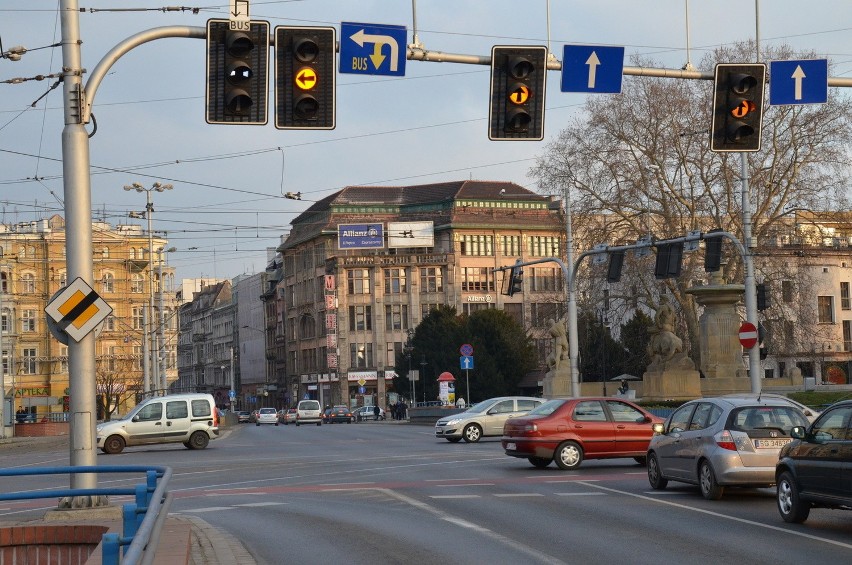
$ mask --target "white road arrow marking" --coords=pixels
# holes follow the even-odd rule
[[[587,87],[590,89],[594,89],[595,87],[597,66],[600,66],[600,61],[595,52],[593,51],[590,56],[585,63],[585,64],[589,66],[589,70]]]
[[[350,37],[359,47],[363,47],[364,43],[375,43],[374,53],[369,57],[374,61],[374,66],[378,69],[384,59],[381,53],[381,45],[388,45],[390,48],[390,72],[397,72],[399,47],[396,39],[391,36],[366,34],[362,28]]]
[[[802,79],[806,77],[804,72],[800,65],[797,66],[793,74],[791,75],[795,83],[794,100],[801,100],[803,95],[802,94]]]

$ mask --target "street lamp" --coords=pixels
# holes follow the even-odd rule
[[[159,378],[159,370],[158,363],[151,361],[156,359],[156,343],[152,329],[152,321],[154,317],[153,260],[153,245],[152,218],[154,210],[151,195],[152,191],[161,192],[174,189],[171,184],[163,184],[156,182],[149,188],[145,187],[136,181],[130,185],[126,185],[122,188],[126,191],[146,192],[146,215],[148,227],[148,260],[149,282],[149,294],[148,315],[144,321],[145,345],[149,351],[144,353],[143,360],[143,392],[148,393],[151,389],[151,378],[156,385],[160,387]],[[131,214],[131,217],[140,217],[137,215]]]

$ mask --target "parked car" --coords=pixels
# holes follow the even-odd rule
[[[288,426],[291,423],[295,423],[297,419],[297,408],[289,408],[287,409],[282,409],[279,413],[279,421]]]
[[[463,439],[467,442],[474,443],[487,436],[500,436],[503,432],[503,425],[509,418],[525,414],[545,402],[544,399],[532,397],[499,397],[480,402],[463,412],[441,418],[435,423],[435,434],[437,438],[443,438],[454,443]]]
[[[805,426],[809,423],[799,408],[779,399],[765,398],[757,399],[737,397],[709,397],[687,402],[670,415],[664,424],[654,427],[658,434],[651,439],[647,457],[649,482],[653,489],[664,489],[670,480],[699,485],[702,495],[710,501],[721,498],[727,486],[751,487],[766,487],[775,484],[775,468],[781,448],[792,440],[790,433],[794,426]]]
[[[559,468],[565,470],[576,468],[586,459],[622,458],[629,457],[644,465],[648,444],[653,434],[652,423],[662,423],[663,419],[655,416],[629,401],[610,397],[590,398],[577,398],[549,400],[522,417],[513,417],[505,423],[501,444],[507,455],[527,459],[534,467],[545,468],[554,460]]]
[[[251,413],[252,412],[246,411],[238,411],[237,413],[238,419],[238,423],[247,423],[250,421]]]
[[[297,405],[297,412],[296,425],[299,426],[303,423],[314,423],[319,426],[322,424],[322,415],[323,413],[319,401],[315,400],[301,400]]]
[[[354,417],[357,421],[374,420],[385,420],[385,410],[380,408],[379,409],[379,415],[376,419],[373,406],[362,406],[358,408],[352,413]]]
[[[219,413],[212,394],[178,394],[149,398],[140,403],[123,418],[101,423],[96,426],[96,435],[97,447],[107,454],[120,453],[127,446],[168,443],[181,443],[189,449],[205,449],[211,439],[216,439],[219,435]]]
[[[351,424],[354,419],[352,412],[346,405],[338,405],[331,408],[327,413],[327,423],[349,423]]]
[[[777,507],[785,522],[800,523],[807,519],[812,508],[852,509],[852,482],[849,475],[852,461],[852,401],[840,401],[826,409],[809,428],[797,426],[792,429],[791,434],[794,439],[782,448],[776,468]]]
[[[273,424],[277,427],[279,425],[278,414],[276,408],[260,408],[256,420],[256,426],[260,426],[262,424]]]
[[[736,393],[723,395],[722,398],[736,397],[740,398],[757,399],[777,399],[788,403],[799,408],[810,423],[814,422],[821,412],[798,402],[782,394],[770,393],[764,393],[762,392],[757,394],[753,393]]]
[[[249,422],[252,423],[256,423],[259,411],[260,410],[256,409],[250,412]]]

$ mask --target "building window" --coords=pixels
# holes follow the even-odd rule
[[[843,326],[843,351],[852,351],[852,321],[844,320],[842,324]]]
[[[494,281],[489,272],[491,270],[486,267],[467,267],[462,269],[462,291],[473,292],[485,292],[494,290]]]
[[[408,329],[409,325],[408,320],[408,305],[385,305],[385,320],[386,330],[397,330]]]
[[[21,369],[22,374],[28,374],[32,375],[37,374],[37,348],[25,348],[22,350]]]
[[[134,366],[136,370],[142,370],[143,368],[142,349],[142,345],[134,345],[132,349],[133,349]]]
[[[8,333],[10,330],[10,322],[11,318],[10,315],[10,310],[7,308],[3,308],[2,313],[0,313],[0,330],[3,333]]]
[[[561,269],[553,268],[531,268],[530,287],[530,292],[559,291],[563,290],[565,280]]]
[[[26,309],[22,311],[21,330],[23,332],[36,332],[36,311],[33,309]]]
[[[349,306],[349,327],[350,331],[372,331],[372,306],[367,305],[365,306]]]
[[[513,236],[500,236],[500,247],[501,255],[505,256],[520,257],[521,255],[521,236],[517,235]]]
[[[435,304],[421,303],[421,320],[426,317],[427,317],[430,311],[439,309],[440,304]]]
[[[492,302],[493,303],[464,303],[462,309],[463,314],[469,315],[477,311],[496,308],[496,304]]]
[[[364,344],[354,343],[350,343],[350,368],[366,368],[374,366],[373,359],[373,344],[371,343]]]
[[[825,324],[834,323],[834,308],[833,306],[834,296],[818,296],[818,323]]]
[[[850,303],[850,282],[840,282],[841,306],[841,310],[848,310],[852,309],[852,303]]]
[[[135,330],[140,330],[144,328],[143,311],[144,307],[140,306],[132,307],[132,328]]]
[[[9,283],[8,285],[9,275],[5,271],[0,274],[0,292],[5,293],[3,294],[8,294],[9,290]]]
[[[549,327],[549,320],[560,320],[565,314],[565,302],[547,302],[545,303],[530,303],[531,323],[532,327]]]
[[[62,270],[59,274],[59,281],[60,287],[64,287],[67,286],[67,272]]]
[[[312,338],[316,336],[316,323],[312,315],[306,314],[301,317],[300,322],[300,339]]]
[[[793,281],[786,280],[782,282],[782,299],[784,303],[792,303],[794,299],[794,294]]]
[[[472,256],[494,256],[493,241],[493,236],[487,235],[463,235],[460,240],[460,251],[461,255]]]
[[[28,294],[33,294],[35,291],[35,278],[34,274],[30,273],[24,273],[21,277],[21,282],[22,292]]]
[[[420,269],[420,277],[421,293],[426,293],[443,292],[443,286],[442,267],[426,267]]]
[[[534,236],[529,238],[530,255],[534,257],[560,257],[560,241],[558,237],[544,236]]]
[[[2,375],[7,375],[10,373],[9,368],[9,351],[4,349],[2,351]]]
[[[138,273],[134,273],[131,277],[131,293],[143,293],[143,279],[142,275]]]
[[[69,373],[68,364],[68,347],[60,344],[59,349],[60,373]]]
[[[102,291],[106,293],[114,293],[114,275],[111,273],[104,273],[102,277]]]
[[[384,282],[385,294],[399,294],[408,292],[407,285],[407,275],[405,269],[394,268],[392,269],[384,269]]]
[[[347,290],[349,295],[360,294],[371,294],[370,273],[370,269],[351,269],[347,271]]]

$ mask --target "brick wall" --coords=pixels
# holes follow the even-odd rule
[[[59,563],[73,565],[83,565],[101,541],[102,535],[110,530],[107,526],[91,525],[24,525],[0,528],[0,565],[12,565],[17,564],[38,565]]]
[[[44,437],[69,435],[70,431],[70,426],[69,422],[35,422],[31,423],[16,424],[14,430],[15,437]]]

